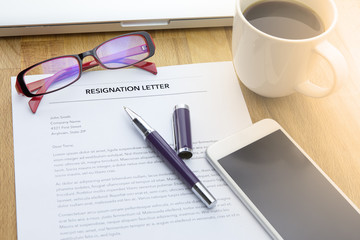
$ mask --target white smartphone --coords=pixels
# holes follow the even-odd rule
[[[282,128],[275,120],[266,119],[256,123],[250,127],[212,145],[207,150],[206,154],[209,161],[221,176],[267,231],[273,239],[284,239],[299,240],[322,239],[326,240],[333,239],[342,239],[360,240],[360,211],[350,200]]]

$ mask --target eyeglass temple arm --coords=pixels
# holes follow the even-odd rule
[[[74,71],[69,71],[69,67],[68,69],[57,72],[57,73],[50,77],[34,82],[32,83],[37,83],[31,86],[35,88],[32,91],[39,89],[37,92],[39,94],[45,93],[47,90],[54,82],[59,81],[69,76],[73,75]],[[42,96],[36,96],[31,98],[28,103],[30,108],[34,114],[35,113],[36,113],[38,107],[44,95],[40,95]],[[30,89],[28,85],[29,91]]]
[[[126,63],[130,65],[132,64],[132,66],[145,70],[155,75],[157,74],[157,71],[155,63],[144,61],[139,62],[134,64],[132,63],[130,62],[136,62],[135,60],[125,59],[121,62],[125,63],[128,62]],[[83,64],[83,70],[85,71],[99,65],[94,59],[93,61],[89,62]]]

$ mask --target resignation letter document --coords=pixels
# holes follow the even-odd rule
[[[39,240],[101,239],[173,239],[268,239],[267,234],[205,159],[205,150],[210,144],[252,124],[231,62],[213,63],[160,67],[156,76],[137,69],[128,69],[86,72],[79,81],[61,91],[44,96],[36,114],[32,113],[28,106],[28,98],[18,95],[15,90],[15,78],[12,78],[12,93],[16,194],[18,240],[34,239]],[[129,107],[141,116],[173,146],[172,113],[176,104],[188,104],[190,109],[194,156],[185,162],[218,200],[217,207],[208,210],[204,205],[148,146],[132,124],[122,106]]]

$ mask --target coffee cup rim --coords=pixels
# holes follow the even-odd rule
[[[313,40],[318,40],[325,37],[335,26],[337,22],[338,18],[338,12],[335,4],[333,0],[328,0],[330,4],[333,11],[333,18],[331,23],[327,29],[323,32],[320,34],[313,37],[300,39],[290,39],[274,36],[270,34],[264,32],[255,27],[247,20],[243,14],[243,13],[240,8],[240,1],[242,0],[236,0],[236,11],[240,16],[241,19],[245,22],[247,26],[254,30],[256,32],[268,38],[280,41],[287,42],[292,42],[297,43],[315,41]]]

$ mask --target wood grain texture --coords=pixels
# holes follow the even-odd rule
[[[330,41],[342,51],[349,65],[350,77],[342,80],[341,88],[329,97],[318,99],[310,98],[297,93],[287,97],[272,99],[259,96],[250,91],[240,83],[253,122],[266,118],[272,118],[279,122],[290,134],[333,180],[357,206],[360,206],[360,46],[360,0],[336,0],[339,11],[339,23]],[[0,159],[0,240],[16,240],[16,220],[13,143],[12,130],[12,113],[11,106],[10,77],[15,75],[22,69],[41,60],[60,55],[79,53],[91,49],[100,43],[125,32],[99,33],[64,35],[13,37],[0,38]],[[156,53],[152,60],[159,66],[220,61],[231,61],[231,27],[221,28],[166,30],[149,31],[153,38],[156,46]],[[319,62],[312,72],[311,79],[317,82],[332,77],[328,64],[319,58]]]

